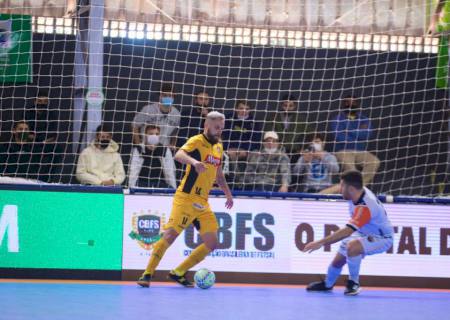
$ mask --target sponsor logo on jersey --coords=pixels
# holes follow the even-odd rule
[[[211,155],[207,155],[205,160],[203,161],[209,164],[211,164],[215,167],[219,167],[221,164],[221,159],[210,154]]]

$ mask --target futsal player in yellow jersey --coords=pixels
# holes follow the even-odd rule
[[[200,233],[203,243],[196,248],[187,259],[169,273],[168,278],[173,280],[186,287],[193,287],[192,283],[185,278],[186,272],[201,261],[216,248],[218,240],[217,236],[218,224],[215,216],[208,203],[208,195],[215,181],[224,192],[227,199],[225,205],[229,210],[233,205],[233,199],[221,168],[222,161],[223,147],[220,141],[224,126],[225,118],[223,114],[218,112],[210,112],[206,118],[203,133],[192,137],[185,143],[175,155],[175,160],[187,166],[185,174],[174,196],[171,214],[168,222],[164,227],[164,232],[160,240],[154,245],[152,254],[146,269],[137,282],[141,287],[149,287],[151,280],[156,268],[166,251],[184,229],[194,222]]]

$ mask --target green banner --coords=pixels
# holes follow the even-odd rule
[[[15,83],[32,82],[32,66],[31,59],[32,39],[31,16],[20,15],[0,14],[0,83]]]
[[[65,269],[120,270],[122,257],[123,207],[124,199],[123,194],[28,191],[10,191],[0,190],[0,268],[48,268]]]

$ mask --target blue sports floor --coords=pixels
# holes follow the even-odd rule
[[[413,320],[417,319],[438,320],[450,319],[450,290],[407,290],[364,288],[361,294],[355,297],[344,297],[342,288],[338,288],[332,293],[307,293],[303,286],[217,285],[208,290],[188,289],[165,283],[154,283],[150,289],[139,288],[130,282],[88,282],[66,281],[0,280],[0,319],[10,320],[17,319],[59,319],[105,319],[162,320],[166,319],[199,320],[250,319],[254,320],[271,319],[324,319],[331,320],[346,319],[383,320],[402,319]]]

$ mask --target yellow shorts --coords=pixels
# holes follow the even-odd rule
[[[180,195],[175,195],[174,197],[172,210],[168,221],[164,226],[164,230],[171,228],[175,229],[179,234],[195,220],[195,224],[199,230],[200,234],[211,232],[217,232],[218,228],[217,220],[215,215],[212,211],[207,201],[203,200],[197,201],[188,196]]]

